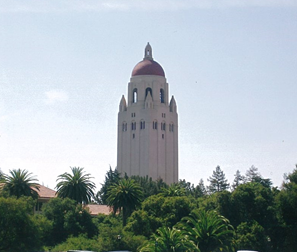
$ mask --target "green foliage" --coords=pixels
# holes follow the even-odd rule
[[[70,167],[72,172],[72,174],[66,173],[59,175],[57,181],[59,181],[56,187],[58,196],[62,198],[66,198],[66,197],[74,200],[78,203],[83,203],[87,204],[87,203],[91,202],[91,199],[94,198],[94,194],[93,190],[95,189],[95,184],[91,181],[89,180],[91,179],[90,174],[84,174],[83,169],[84,168],[74,167]]]
[[[228,189],[229,187],[229,183],[226,182],[228,182],[223,171],[221,170],[220,166],[217,166],[215,171],[213,171],[213,173],[211,177],[209,177],[208,182],[209,180],[210,184],[208,187],[208,191],[212,193],[217,192],[223,191]]]
[[[3,178],[4,185],[3,190],[7,192],[9,196],[15,196],[18,198],[22,196],[30,196],[36,199],[38,198],[38,194],[37,192],[39,189],[37,182],[36,184],[37,180],[33,177],[32,178],[32,173],[30,173],[26,170],[17,169],[15,170],[11,170],[9,171],[10,175],[6,175],[4,174],[2,180]]]
[[[96,239],[90,239],[84,236],[85,235],[81,235],[77,237],[69,237],[66,241],[62,243],[57,245],[50,250],[54,252],[56,251],[59,252],[61,251],[76,250],[101,251],[101,246]]]
[[[230,225],[228,220],[224,217],[220,215],[215,211],[193,210],[189,216],[183,218],[181,226],[184,231],[184,234],[188,236],[191,241],[195,244],[197,249],[204,252],[208,252],[220,250],[221,251],[233,251],[234,244],[233,242],[234,232],[234,228]]]
[[[234,176],[235,177],[232,185],[232,188],[235,189],[241,184],[243,184],[245,182],[246,178],[242,175],[241,174],[239,170],[237,170]]]
[[[140,252],[177,252],[196,251],[193,243],[186,238],[188,237],[184,235],[181,230],[174,228],[164,227],[160,227],[148,242],[141,247]]]
[[[261,174],[258,172],[258,168],[254,167],[256,166],[252,166],[247,170],[246,175],[246,182],[256,182],[261,184],[266,187],[271,187],[272,185],[272,183],[270,179],[266,179],[262,178]]]
[[[144,197],[144,199],[150,196],[160,193],[163,188],[167,188],[168,186],[162,179],[158,179],[157,181],[152,180],[152,178],[147,176],[143,177],[139,176],[131,176],[130,178],[134,180],[135,180],[135,182],[139,184],[143,191]]]
[[[250,223],[244,222],[239,225],[236,230],[236,239],[237,249],[244,250],[246,250],[265,251],[265,250],[267,246],[267,237],[266,237],[264,228],[255,221],[254,221]]]
[[[297,245],[296,235],[297,233],[297,210],[296,212],[297,206],[297,165],[296,168],[291,174],[287,175],[286,180],[283,184],[283,188],[280,192],[276,197],[276,200],[279,211],[279,219],[283,224],[282,233],[284,233],[284,240],[282,246],[288,251],[296,251]]]
[[[112,184],[116,184],[119,182],[120,178],[120,174],[116,168],[114,171],[113,171],[111,167],[110,167],[105,176],[105,180],[103,184],[102,185],[101,189],[97,192],[96,196],[96,200],[98,204],[107,204],[107,200],[108,196],[107,195],[109,188]]]
[[[201,179],[200,179],[199,183],[195,188],[194,184],[190,184],[192,183],[185,181],[187,180],[180,180],[178,184],[180,187],[185,189],[185,194],[192,197],[196,198],[203,197],[201,196],[206,195],[206,191],[203,180]]]
[[[185,196],[186,194],[186,189],[179,184],[173,184],[168,187],[167,188],[163,187],[160,194],[165,197],[170,197],[181,196]]]
[[[115,214],[118,211],[122,212],[123,218],[123,226],[127,225],[126,224],[126,220],[138,206],[140,206],[142,198],[143,198],[143,193],[141,187],[134,180],[130,179],[120,179],[117,184],[112,184],[109,188],[107,201],[108,205],[112,207]]]
[[[117,215],[110,215],[108,216],[104,215],[100,215],[96,218],[97,222],[97,226],[99,230],[99,235],[97,241],[100,245],[101,251],[122,250],[136,251],[139,246],[146,242],[146,238],[142,236],[123,230],[121,218]]]
[[[2,198],[1,196],[0,201],[0,251],[30,251],[34,250],[39,249],[40,243],[40,239],[43,235],[39,225],[36,225],[33,215],[33,208],[35,203],[31,197],[12,198]]]
[[[53,245],[65,241],[67,237],[71,236],[77,236],[81,234],[86,234],[90,238],[96,235],[98,231],[96,226],[93,222],[91,216],[87,210],[81,207],[83,205],[78,204],[73,200],[68,199],[54,198],[49,201],[49,203],[45,204],[43,208],[43,213],[46,218],[52,222],[52,229],[50,233],[47,238],[47,245]]]
[[[160,227],[164,225],[171,228],[184,217],[188,215],[194,207],[192,202],[187,196],[165,197],[160,194],[148,197],[142,204],[142,209],[134,212],[128,220],[126,230],[149,237],[153,233]]]
[[[237,210],[233,212],[233,217],[230,219],[232,224],[236,226],[243,222],[250,222],[254,220],[258,222],[262,227],[267,228],[272,227],[276,223],[275,215],[276,215],[275,211],[273,194],[270,188],[264,186],[259,183],[251,182],[238,186],[232,194],[231,199],[233,208]]]

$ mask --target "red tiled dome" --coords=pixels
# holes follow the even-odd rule
[[[132,72],[132,76],[143,75],[156,75],[165,77],[165,74],[163,69],[160,64],[153,60],[145,59],[144,60],[138,63],[134,68]]]

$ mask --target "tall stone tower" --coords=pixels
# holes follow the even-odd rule
[[[168,96],[169,90],[164,71],[160,64],[153,60],[151,47],[149,42],[145,48],[144,59],[134,67],[130,81],[128,85],[128,101],[123,95],[120,102],[118,117],[118,136],[117,169],[123,176],[126,172],[128,176],[134,175],[145,176],[147,175],[154,180],[161,178],[168,184],[178,182],[178,119],[176,102],[173,95],[169,102]]]

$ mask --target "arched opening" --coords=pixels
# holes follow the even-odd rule
[[[162,103],[166,102],[164,100],[164,90],[162,89],[160,89],[160,99],[161,103]]]
[[[136,88],[134,89],[133,90],[133,95],[132,93],[133,97],[133,103],[136,103],[137,101],[137,88]]]
[[[153,129],[157,130],[155,129],[157,129],[157,124],[158,126],[157,121],[153,121]]]
[[[146,88],[145,95],[146,98],[149,92],[152,98],[152,90],[149,86],[149,88]]]
[[[140,129],[145,129],[145,121],[142,120],[140,123]]]

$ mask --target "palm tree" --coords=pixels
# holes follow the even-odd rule
[[[16,196],[18,198],[22,196],[30,196],[34,198],[34,199],[38,198],[38,194],[37,191],[39,191],[39,186],[36,179],[30,175],[33,175],[26,170],[16,169],[15,170],[11,170],[9,171],[10,175],[7,175],[3,174],[3,183],[4,181],[3,190],[7,192],[8,192],[8,194],[12,196]]]
[[[192,241],[190,241],[186,235],[184,235],[182,231],[173,227],[172,229],[168,227],[161,227],[155,232],[157,233],[152,235],[152,239],[145,244],[140,250],[140,252],[185,252],[190,251],[188,252],[198,251],[195,247],[195,246]]]
[[[234,228],[230,225],[228,220],[224,217],[220,215],[215,211],[196,210],[190,213],[190,215],[182,219],[183,223],[183,228],[185,235],[188,235],[189,239],[195,243],[197,249],[204,252],[209,252],[218,250],[223,251],[233,251],[233,242]]]
[[[66,173],[59,175],[57,181],[59,181],[56,187],[58,197],[65,198],[69,198],[74,200],[78,203],[82,203],[86,204],[89,203],[94,196],[94,192],[93,191],[95,188],[95,184],[91,181],[89,180],[91,179],[90,174],[84,174],[83,168],[77,167],[70,167],[72,172],[72,174]]]
[[[116,183],[112,184],[109,188],[107,195],[108,196],[107,200],[107,204],[113,208],[114,213],[119,212],[117,211],[122,212],[123,216],[123,227],[124,225],[125,227],[128,216],[130,216],[134,209],[141,204],[141,201],[143,197],[143,192],[141,187],[132,179],[121,179]]]

